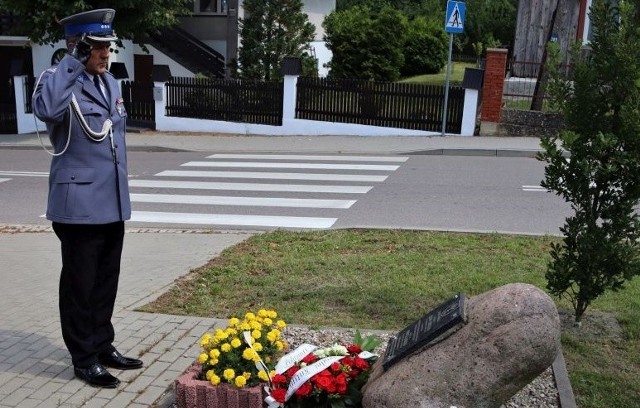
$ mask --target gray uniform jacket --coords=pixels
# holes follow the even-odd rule
[[[102,75],[107,91],[108,102],[99,94],[97,89],[84,72],[85,66],[71,56],[65,56],[58,65],[48,69],[41,75],[32,99],[33,113],[46,124],[50,140],[56,152],[64,150],[69,133],[69,122],[71,118],[70,141],[65,153],[52,159],[50,171],[48,202],[46,216],[50,221],[72,224],[104,224],[127,220],[131,215],[131,209],[128,184],[127,163],[125,136],[126,113],[117,82],[109,72]],[[77,118],[70,108],[72,92],[75,96],[81,112],[91,129],[99,133],[106,119],[110,118],[113,122],[113,150],[109,136],[99,142],[90,139],[84,132]]]

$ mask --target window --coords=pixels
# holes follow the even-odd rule
[[[194,5],[193,9],[195,14],[227,14],[227,0],[194,0]]]

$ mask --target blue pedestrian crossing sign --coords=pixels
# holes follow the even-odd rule
[[[464,28],[464,22],[466,10],[466,6],[464,2],[458,1],[451,1],[451,0],[447,2],[447,8],[445,24],[445,31],[449,33],[455,34],[462,33]]]

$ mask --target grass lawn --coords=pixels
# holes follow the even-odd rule
[[[307,232],[278,231],[256,235],[224,252],[217,258],[181,279],[165,294],[141,310],[152,312],[225,318],[262,307],[273,308],[289,323],[354,328],[399,330],[457,292],[472,296],[507,283],[522,282],[545,288],[545,274],[550,243],[558,238],[414,231],[372,230],[330,230]],[[589,320],[585,320],[583,329],[563,329],[562,344],[578,406],[585,408],[634,407],[640,399],[640,279],[634,279],[623,292],[605,294],[586,311],[591,312],[613,316],[623,330],[617,335],[609,335],[608,327],[589,327]],[[569,304],[557,302],[559,309],[569,309]]]
[[[423,75],[416,76],[403,79],[397,82],[432,84],[433,85],[444,85],[446,78],[446,73],[447,69],[446,65],[441,72],[437,74]],[[463,79],[465,68],[475,68],[477,64],[462,62],[452,62],[450,82],[453,84],[461,84]]]

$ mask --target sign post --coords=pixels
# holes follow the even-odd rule
[[[445,85],[445,95],[443,116],[442,123],[442,136],[444,136],[446,131],[446,127],[448,104],[449,85],[450,81],[453,40],[453,34],[459,34],[463,32],[464,28],[464,22],[466,11],[466,3],[459,1],[455,1],[449,0],[447,3],[447,8],[445,22],[445,31],[450,34],[449,45],[447,69]]]

